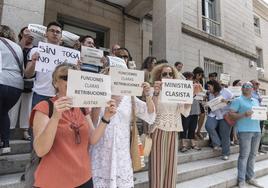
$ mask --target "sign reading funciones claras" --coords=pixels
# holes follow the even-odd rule
[[[45,72],[54,71],[55,67],[65,62],[67,63],[76,64],[80,58],[80,52],[77,50],[72,49],[60,46],[42,42],[39,42],[38,46],[39,58],[37,64],[36,62],[35,70],[41,72]]]
[[[73,102],[73,107],[105,107],[107,103],[111,98],[111,81],[110,76],[105,75],[86,72],[82,71],[72,70],[68,70],[67,94],[67,96],[72,98]]]
[[[188,104],[192,104],[193,100],[193,82],[191,81],[186,80],[170,79],[163,79],[162,81],[162,85],[161,102],[166,103],[175,103]]]
[[[112,81],[112,93],[113,95],[128,96],[141,96],[142,94],[142,84],[144,81],[144,72],[135,70],[125,69],[115,67],[111,67],[110,70],[110,74]]]

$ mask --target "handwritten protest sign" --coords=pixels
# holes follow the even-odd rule
[[[101,63],[101,59],[103,56],[103,50],[93,48],[82,46],[81,49],[81,61],[86,64],[94,64],[92,65],[102,66],[103,64]]]
[[[260,97],[262,98],[261,103],[261,105],[268,106],[268,95]]]
[[[130,96],[141,96],[142,94],[142,84],[144,81],[144,72],[142,71],[133,70],[129,69],[124,69],[115,67],[111,67],[110,69],[110,73],[112,81],[112,93],[113,95]]]
[[[223,73],[220,75],[220,80],[222,84],[228,85],[230,81],[231,77],[229,74]]]
[[[119,68],[126,69],[128,68],[124,60],[120,58],[112,56],[108,56],[108,66],[111,67],[115,67]]]
[[[86,72],[82,71],[72,70],[68,70],[67,94],[67,95],[73,99],[73,107],[105,107],[107,102],[111,99],[111,81],[110,76],[99,74]]]
[[[2,53],[0,51],[0,74],[2,71]]]
[[[256,120],[267,120],[267,107],[259,107],[253,106],[255,107],[252,107],[253,114],[251,115],[251,119]]]
[[[221,102],[225,99],[221,96],[220,96],[218,97],[217,97],[207,102],[207,105],[210,107],[211,111],[214,111],[224,107],[228,105],[224,102]]]
[[[241,86],[229,86],[228,88],[235,98],[236,97],[241,96],[242,93]]]
[[[166,103],[175,103],[188,104],[192,104],[193,100],[193,82],[191,81],[186,80],[170,79],[164,79],[163,78],[162,83],[161,102]]]
[[[80,58],[80,52],[76,50],[64,47],[51,44],[42,42],[39,42],[38,46],[39,56],[38,62],[36,63],[35,70],[41,72],[46,72],[53,71],[57,65],[59,65],[65,62],[73,64],[77,64],[77,62]]]

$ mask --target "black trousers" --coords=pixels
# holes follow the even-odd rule
[[[92,177],[90,180],[83,184],[75,188],[93,188],[94,186],[93,187],[93,182]]]
[[[10,137],[10,121],[8,113],[11,108],[16,104],[20,97],[23,90],[5,85],[0,84],[0,131],[1,141],[3,142],[7,142],[8,144]]]
[[[186,119],[183,115],[182,118],[183,132],[181,132],[180,137],[182,139],[194,139],[195,137],[195,131],[197,126],[198,116],[199,115],[189,115]]]

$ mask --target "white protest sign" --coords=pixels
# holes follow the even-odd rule
[[[254,107],[256,106],[252,107],[253,114],[251,115],[251,119],[256,120],[267,120],[267,107]]]
[[[261,96],[261,105],[266,106],[268,106],[268,95],[264,96]]]
[[[144,72],[142,71],[133,70],[129,69],[124,69],[115,67],[111,67],[110,70],[110,74],[112,81],[112,93],[113,95],[128,96],[141,96],[143,91],[142,84],[144,81]]]
[[[128,68],[124,60],[120,58],[112,56],[108,56],[108,61],[109,67],[115,67],[124,69],[128,69]]]
[[[86,64],[92,64],[98,66],[103,66],[102,62],[101,64],[101,59],[103,56],[103,50],[93,48],[82,46],[81,49],[81,61]]]
[[[55,67],[65,62],[67,63],[76,64],[77,64],[77,62],[80,58],[80,52],[77,50],[72,49],[60,46],[42,42],[39,42],[38,46],[39,58],[37,64],[36,62],[35,70],[41,72],[45,72],[54,71]]]
[[[220,97],[217,97],[211,100],[206,103],[208,107],[209,106],[212,112],[213,111],[214,111],[224,107],[228,105],[224,102],[221,101],[224,99],[222,96],[218,96]]]
[[[34,37],[35,38],[39,38],[37,39],[43,40],[45,36],[47,27],[46,27],[42,25],[36,24],[30,24],[29,23],[28,28],[31,32]]]
[[[242,93],[241,86],[229,86],[228,88],[235,98],[236,97],[241,96]]]
[[[162,83],[161,102],[166,103],[173,103],[188,104],[192,104],[193,100],[193,81],[174,79],[164,79],[163,78]]]
[[[0,74],[2,71],[2,55],[0,50]]]
[[[70,32],[63,30],[62,33],[62,38],[63,42],[67,44],[69,46],[73,47],[76,42],[79,38],[79,36]]]
[[[196,100],[203,101],[206,96],[207,90],[203,90],[203,91],[196,94],[194,98]]]
[[[223,73],[220,75],[220,80],[222,84],[228,85],[230,81],[231,77],[229,74]]]
[[[67,96],[71,97],[73,101],[73,107],[105,107],[107,103],[111,98],[111,80],[110,76],[99,74],[81,71],[73,70],[69,69],[68,72],[67,92]]]

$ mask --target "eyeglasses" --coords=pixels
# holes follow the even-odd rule
[[[61,33],[61,31],[52,29],[48,29],[48,32],[54,33],[58,35],[62,34]]]
[[[69,80],[68,79],[68,75],[62,75],[57,78],[64,80],[65,81]]]
[[[173,75],[173,72],[164,72],[160,75],[163,77],[168,77],[166,76],[173,77],[174,73]]]

